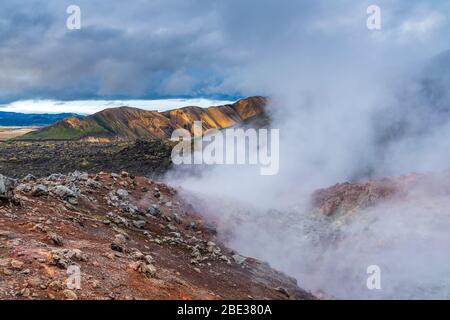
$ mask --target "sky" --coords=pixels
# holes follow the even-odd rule
[[[82,115],[87,115],[95,113],[108,108],[114,108],[124,106],[130,106],[146,110],[158,111],[160,112],[188,106],[196,106],[204,108],[212,106],[219,106],[234,103],[234,100],[219,100],[204,98],[176,98],[171,99],[159,99],[149,100],[145,99],[135,100],[72,100],[68,101],[56,100],[44,100],[40,99],[32,100],[20,100],[0,105],[0,111],[7,112],[13,112],[30,114],[53,113],[76,113]]]
[[[449,26],[449,1],[385,0],[375,2],[382,8],[382,31],[370,33],[366,26],[366,9],[373,1],[336,0],[332,3],[322,0],[282,1],[231,0],[227,1],[177,0],[134,0],[130,2],[103,0],[73,0],[25,1],[3,0],[0,5],[0,101],[10,109],[13,101],[55,100],[55,104],[40,103],[54,109],[64,101],[115,100],[147,100],[181,98],[200,98],[216,100],[230,100],[253,95],[276,95],[282,93],[272,88],[274,84],[285,83],[287,90],[292,91],[287,78],[311,71],[309,66],[318,64],[324,69],[345,56],[349,45],[354,45],[355,56],[361,50],[374,50],[369,59],[378,60],[378,50],[385,50],[387,42],[393,60],[406,52],[405,61],[432,56],[446,49]],[[66,26],[67,6],[77,4],[81,10],[81,30],[69,30]],[[361,68],[372,61],[355,59]],[[407,50],[418,46],[422,46],[420,50]],[[308,63],[313,56],[315,64]]]

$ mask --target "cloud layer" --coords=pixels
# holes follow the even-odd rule
[[[120,99],[192,96],[230,96],[272,93],[271,84],[296,73],[308,73],[308,62],[312,57],[320,59],[329,56],[339,57],[346,46],[355,45],[355,56],[358,50],[374,50],[372,58],[376,59],[377,52],[389,42],[392,54],[397,54],[405,49],[422,45],[420,52],[411,50],[405,59],[420,57],[423,53],[434,54],[443,49],[449,25],[448,17],[449,5],[447,1],[436,1],[427,5],[420,1],[377,1],[382,10],[382,31],[371,34],[366,28],[366,9],[370,2],[341,0],[331,5],[328,1],[240,1],[160,0],[148,1],[136,0],[131,3],[101,0],[95,2],[84,0],[75,2],[81,9],[81,30],[66,29],[67,8],[73,1],[50,0],[45,2],[34,0],[19,4],[13,0],[4,0],[0,5],[0,69],[0,100],[7,101],[30,98],[65,99],[116,98]],[[300,63],[293,65],[291,59],[295,55]],[[361,66],[372,61],[361,61]]]
[[[0,111],[8,112],[29,113],[39,114],[40,113],[65,113],[92,114],[107,108],[113,108],[123,106],[129,106],[146,110],[166,111],[172,109],[190,106],[206,107],[223,105],[233,103],[235,101],[223,100],[217,100],[199,98],[195,99],[168,99],[146,100],[75,100],[69,101],[47,100],[21,100],[5,104],[0,106]]]

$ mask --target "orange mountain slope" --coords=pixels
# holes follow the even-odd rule
[[[220,129],[230,127],[250,118],[263,113],[268,100],[263,97],[252,97],[242,99],[233,104],[207,108],[193,107],[185,107],[164,112],[150,111],[129,107],[123,107],[107,109],[86,117],[79,118],[73,117],[67,118],[56,123],[18,138],[18,140],[86,140],[91,141],[132,140],[142,138],[158,138],[165,139],[170,138],[172,132],[176,129],[182,128],[192,130],[193,122],[202,120],[204,130],[211,129]]]

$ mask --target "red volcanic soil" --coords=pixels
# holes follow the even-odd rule
[[[450,171],[437,174],[421,174],[413,173],[391,178],[386,178],[362,181],[339,183],[331,187],[317,190],[312,195],[312,207],[327,216],[334,216],[354,212],[360,209],[369,208],[386,201],[404,201],[409,195],[417,193],[419,194],[440,195],[450,195]]]
[[[37,179],[31,176],[15,182],[4,177],[0,179],[5,188],[0,210],[0,299],[314,299],[312,295],[298,287],[295,280],[273,269],[265,263],[238,254],[223,246],[216,238],[216,229],[204,220],[177,196],[176,190],[142,177],[135,177],[124,172],[120,175],[107,173],[91,174],[75,172],[68,175],[53,175],[44,179]],[[67,266],[79,265],[81,273],[81,288],[67,288]]]

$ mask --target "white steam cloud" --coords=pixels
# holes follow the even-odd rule
[[[220,233],[230,245],[245,254],[265,260],[275,267],[297,278],[300,286],[338,298],[449,298],[450,258],[448,254],[450,215],[447,196],[431,192],[413,193],[401,204],[384,203],[359,213],[352,222],[342,224],[313,213],[310,209],[309,198],[312,190],[339,182],[378,176],[392,176],[414,171],[425,172],[438,172],[450,167],[450,117],[450,53],[445,51],[444,36],[449,28],[442,12],[448,12],[448,4],[438,2],[434,7],[417,4],[413,1],[380,1],[384,21],[381,31],[369,31],[365,26],[365,10],[370,3],[342,1],[339,9],[321,3],[301,13],[288,8],[276,10],[273,15],[274,27],[262,36],[259,25],[246,27],[246,39],[235,38],[237,48],[248,52],[249,58],[245,67],[229,77],[229,82],[250,90],[258,90],[271,97],[270,112],[273,120],[272,127],[280,129],[280,173],[275,176],[260,176],[256,167],[220,166],[205,169],[203,174],[177,179],[177,169],[167,178],[171,183],[179,186],[205,216],[218,224]],[[366,288],[366,267],[373,264],[379,265],[382,271],[382,290],[371,291]],[[266,7],[259,2],[252,8],[256,17]],[[239,16],[240,9],[235,8],[229,14]],[[230,25],[229,34],[239,32]],[[425,184],[420,190],[429,190]]]

